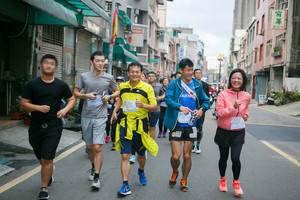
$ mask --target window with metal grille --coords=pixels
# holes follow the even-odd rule
[[[43,28],[42,41],[45,42],[56,45],[61,46],[63,46],[63,27],[59,26],[43,26]]]
[[[286,9],[288,6],[288,0],[278,0],[278,9]]]

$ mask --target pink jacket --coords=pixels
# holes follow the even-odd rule
[[[218,127],[219,127],[226,130],[230,130],[231,124],[231,120],[233,117],[237,117],[238,109],[234,109],[234,105],[237,98],[241,100],[241,104],[239,106],[239,112],[238,117],[243,117],[245,113],[249,118],[249,105],[251,100],[251,96],[247,92],[241,91],[237,92],[230,89],[227,89],[221,92],[220,92],[217,98],[216,109],[217,114],[218,118],[217,123]]]

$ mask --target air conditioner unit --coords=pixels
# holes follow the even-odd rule
[[[139,10],[137,9],[135,9],[134,13],[135,15],[139,15]]]

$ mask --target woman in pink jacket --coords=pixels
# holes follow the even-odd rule
[[[217,100],[216,109],[218,118],[217,123],[218,126],[215,137],[215,142],[219,147],[220,154],[219,165],[219,171],[221,176],[219,189],[223,192],[227,192],[227,188],[225,174],[229,152],[229,148],[231,151],[232,168],[234,179],[233,184],[235,195],[240,196],[243,194],[240,184],[239,177],[241,168],[240,157],[241,150],[244,143],[245,133],[245,122],[249,117],[249,110],[248,106],[250,102],[251,98],[250,94],[244,91],[247,83],[246,73],[241,69],[234,69],[229,76],[229,80],[228,89],[225,90],[219,93]]]

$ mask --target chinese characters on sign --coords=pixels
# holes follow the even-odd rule
[[[272,29],[276,29],[280,30],[285,28],[284,25],[285,25],[284,21],[285,23],[284,19],[285,21],[285,10],[274,10],[273,14],[273,18]]]

